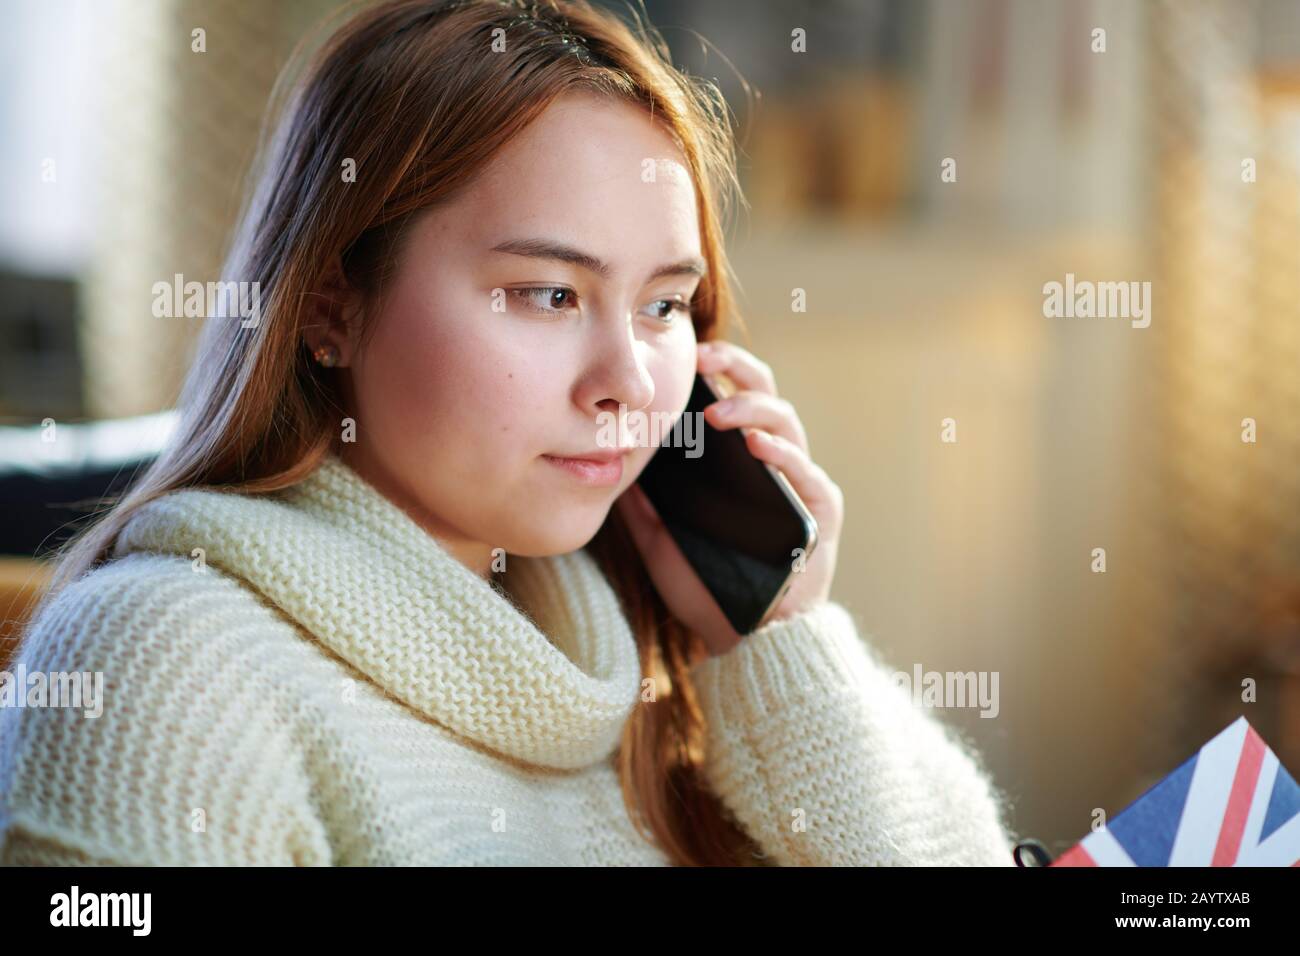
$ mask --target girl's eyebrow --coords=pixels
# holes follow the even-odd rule
[[[564,262],[579,266],[604,278],[610,277],[614,271],[609,265],[595,256],[558,241],[541,238],[507,240],[492,247],[493,252]],[[678,262],[662,265],[652,271],[647,281],[670,275],[689,275],[704,277],[708,270],[706,261],[699,257],[689,257]]]

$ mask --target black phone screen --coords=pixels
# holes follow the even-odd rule
[[[638,479],[680,549],[735,629],[741,636],[753,631],[782,590],[791,573],[799,549],[811,549],[817,529],[810,515],[801,514],[766,465],[751,454],[739,429],[716,430],[698,413],[718,399],[698,373],[689,403]]]

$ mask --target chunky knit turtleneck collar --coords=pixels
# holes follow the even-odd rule
[[[586,550],[549,558],[506,557],[509,590],[525,614],[491,584],[465,567],[400,509],[333,455],[303,482],[273,495],[249,496],[204,489],[177,490],[145,506],[131,518],[120,537],[114,556],[141,551],[196,557],[256,590],[315,638],[405,704],[477,743],[528,764],[577,769],[610,756],[639,691],[640,671],[635,640],[609,583]]]

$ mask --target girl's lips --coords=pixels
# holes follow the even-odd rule
[[[620,481],[623,473],[623,454],[606,461],[588,459],[566,458],[544,455],[544,459],[584,484],[599,487],[615,485]]]

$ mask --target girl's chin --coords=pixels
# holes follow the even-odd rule
[[[599,531],[609,511],[608,506],[600,509],[583,509],[572,514],[568,521],[562,520],[558,511],[549,514],[544,525],[517,528],[513,538],[513,546],[505,549],[510,554],[529,557],[544,557],[566,554],[584,547]]]

